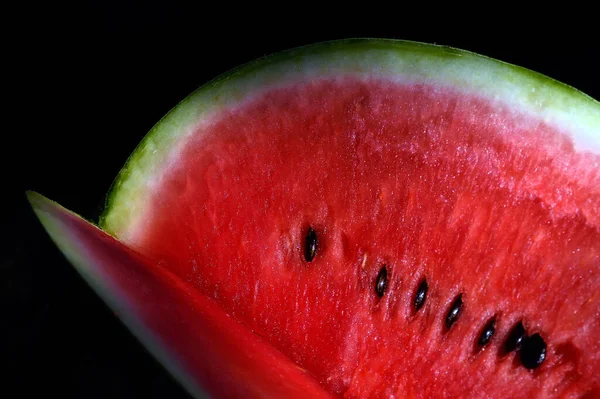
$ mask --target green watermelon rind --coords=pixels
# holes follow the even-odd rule
[[[208,120],[226,107],[238,104],[265,89],[297,80],[303,77],[319,77],[344,75],[369,76],[439,84],[502,102],[523,112],[537,115],[548,124],[557,126],[566,133],[570,134],[577,149],[600,153],[600,103],[577,89],[537,72],[467,51],[445,46],[390,39],[347,39],[314,44],[270,55],[241,66],[223,74],[195,90],[172,109],[149,131],[132,153],[110,187],[98,224],[100,228],[117,237],[125,234],[143,212],[145,195],[152,181],[160,177],[166,165],[176,157],[178,146],[185,145],[185,138],[192,133],[199,122]]]

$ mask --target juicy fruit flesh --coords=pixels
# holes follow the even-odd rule
[[[53,240],[81,275],[101,296],[125,325],[145,344],[146,348],[169,369],[195,398],[207,396],[251,399],[270,397],[330,399],[330,395],[307,373],[267,343],[227,315],[214,301],[199,293],[171,273],[134,251],[84,219],[36,193],[28,192],[27,196],[35,212]],[[232,384],[231,381],[241,381],[246,384]]]
[[[175,272],[306,369],[332,392],[354,398],[387,395],[425,397],[471,395],[475,396],[530,397],[535,394],[598,393],[600,382],[596,372],[600,365],[600,273],[600,181],[598,156],[576,153],[565,138],[550,126],[476,97],[425,85],[404,86],[383,81],[361,81],[350,78],[307,83],[271,91],[235,109],[227,110],[181,152],[181,162],[166,174],[149,199],[151,206],[130,243],[145,254],[172,267]],[[514,354],[500,354],[511,327],[521,318],[529,334],[539,332],[548,345],[545,362],[532,372],[520,366]],[[496,314],[495,335],[482,351],[473,351],[483,327]],[[304,243],[309,226],[315,228],[319,249],[310,263],[305,260]],[[459,316],[448,331],[444,325],[449,307],[460,293],[463,303]],[[425,277],[429,286],[423,308],[414,313],[414,292]],[[381,299],[375,289],[376,278],[386,264],[387,286]]]

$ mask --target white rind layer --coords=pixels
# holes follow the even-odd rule
[[[360,79],[382,79],[405,84],[418,83],[457,90],[463,93],[489,99],[491,103],[501,105],[553,127],[571,138],[576,151],[600,154],[600,103],[577,90],[547,77],[529,70],[465,51],[441,46],[393,40],[357,39],[330,42],[304,47],[266,57],[227,73],[199,88],[170,111],[148,134],[132,154],[116,179],[107,198],[106,207],[99,223],[100,227],[111,234],[127,241],[135,234],[135,226],[143,214],[149,193],[177,160],[179,152],[190,140],[190,136],[203,131],[202,126],[229,107],[238,106],[267,90],[297,82],[330,77],[351,76]]]

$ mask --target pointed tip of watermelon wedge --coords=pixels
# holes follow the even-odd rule
[[[331,397],[311,376],[244,326],[233,320],[214,302],[196,291],[183,281],[68,209],[34,191],[27,191],[26,196],[34,211],[51,238],[69,261],[130,330],[194,397],[219,396],[251,398],[266,397],[298,398],[302,397],[323,398]]]

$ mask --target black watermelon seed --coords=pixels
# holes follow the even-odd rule
[[[504,347],[505,351],[508,353],[521,348],[523,341],[526,336],[526,333],[522,321],[519,321],[512,329],[509,334],[506,340]]]
[[[387,287],[388,282],[387,277],[387,270],[385,264],[380,270],[376,280],[375,289],[377,295],[381,298],[384,294]]]
[[[523,366],[528,369],[534,369],[538,367],[542,364],[546,357],[546,351],[547,347],[545,342],[540,334],[536,333],[529,337],[525,338],[522,344],[522,347],[520,351],[520,359]]]
[[[307,262],[311,262],[314,258],[316,254],[318,247],[318,241],[315,230],[311,227],[309,227],[305,241],[304,255]]]
[[[453,324],[455,323],[459,316],[460,312],[462,308],[462,294],[459,294],[454,301],[451,306],[446,316],[445,323],[447,329],[450,329]]]
[[[482,347],[488,344],[493,336],[495,332],[495,317],[493,318],[487,322],[478,340],[478,347]]]
[[[415,311],[418,311],[424,305],[426,298],[428,289],[428,285],[426,279],[423,279],[423,280],[419,285],[416,292],[414,300],[414,305]]]

